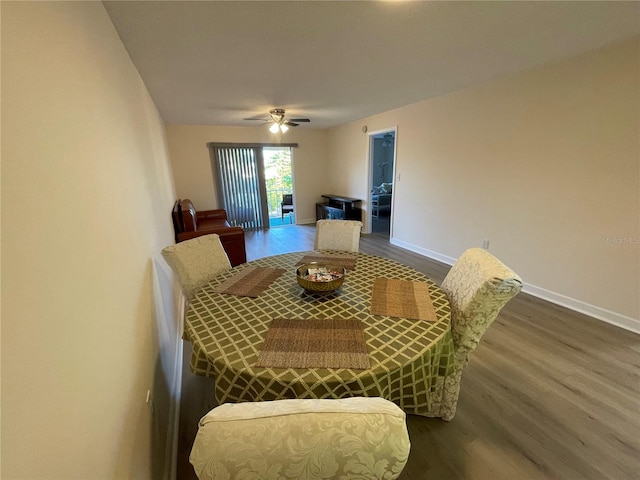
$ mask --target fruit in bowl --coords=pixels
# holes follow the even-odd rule
[[[346,269],[343,267],[327,264],[315,263],[303,264],[296,269],[296,278],[299,285],[309,292],[320,293],[334,291],[341,286],[344,280]]]

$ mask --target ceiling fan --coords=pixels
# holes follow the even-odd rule
[[[295,118],[287,119],[285,116],[285,109],[276,108],[269,111],[269,118],[245,118],[244,120],[254,121],[256,120],[265,122],[264,124],[272,123],[269,129],[272,133],[276,133],[280,132],[285,133],[289,127],[295,127],[302,123],[307,123],[311,120],[307,118]]]

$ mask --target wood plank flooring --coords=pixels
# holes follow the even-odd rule
[[[450,422],[409,415],[407,420],[412,447],[408,463],[399,479],[436,479],[521,480],[552,479],[575,480],[608,479],[619,480],[640,478],[640,336],[522,293],[509,302],[484,337],[463,373],[462,386],[456,417]],[[192,375],[188,367],[190,345],[185,342],[177,479],[182,480],[196,479],[187,458],[201,417],[214,406],[213,380]],[[247,252],[249,260],[279,253],[312,250],[315,226],[285,226],[262,232],[247,232]],[[360,251],[394,259],[415,268],[441,284],[449,266],[391,245],[383,233],[362,236]]]

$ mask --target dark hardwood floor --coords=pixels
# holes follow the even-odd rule
[[[484,337],[464,372],[457,414],[451,422],[409,415],[407,419],[411,442],[411,455],[400,479],[468,479],[505,480],[552,479],[575,480],[608,479],[640,479],[640,336],[567,309],[522,293],[508,303]],[[188,457],[200,417],[215,406],[213,380],[193,375],[189,370],[190,345],[186,342],[185,349],[178,457],[178,480],[195,479]],[[267,232],[247,232],[247,250],[249,260],[279,253],[309,250],[313,248],[314,226],[286,226],[271,229]],[[363,235],[360,248],[362,252],[388,257],[413,267],[440,283],[449,270],[448,266],[390,244],[386,233]]]
[[[387,240],[389,238],[390,228],[390,216],[389,212],[381,211],[378,217],[371,217],[371,233],[375,235],[386,236]]]

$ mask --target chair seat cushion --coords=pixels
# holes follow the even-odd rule
[[[225,228],[230,228],[230,225],[227,220],[223,219],[204,219],[198,221],[198,230],[209,230]]]

